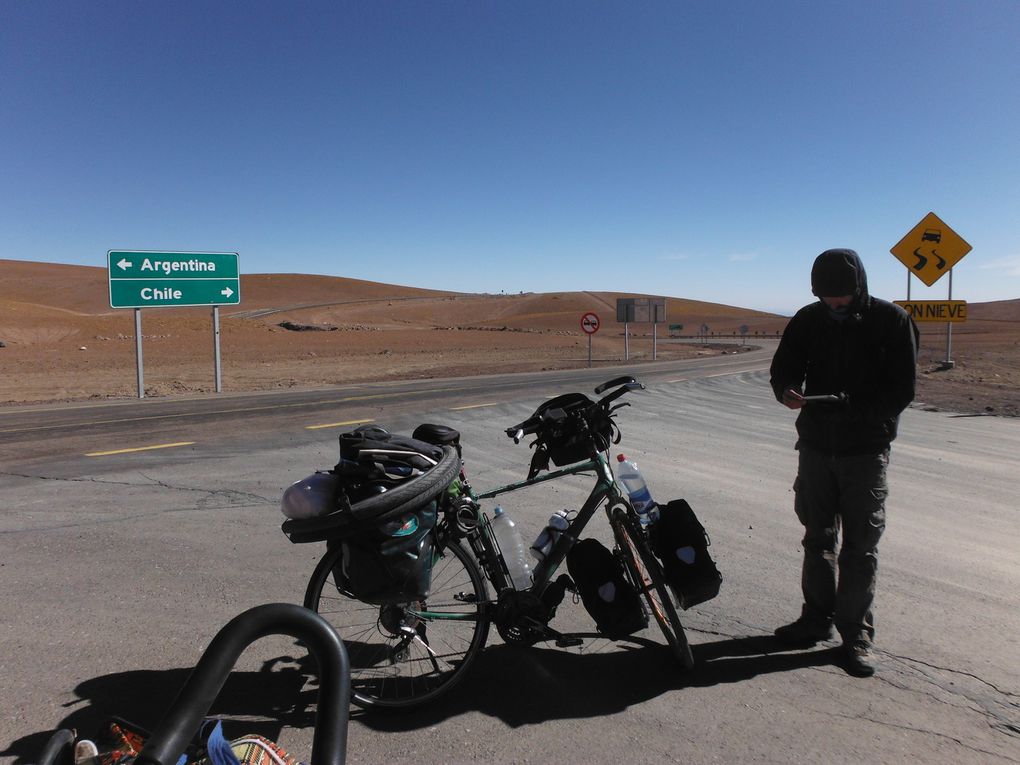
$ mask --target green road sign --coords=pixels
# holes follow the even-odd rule
[[[108,251],[108,273],[111,308],[173,307],[240,304],[238,253],[174,253],[139,251],[112,251]]]

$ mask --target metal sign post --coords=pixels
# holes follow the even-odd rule
[[[220,354],[220,335],[219,306],[215,305],[212,309],[214,348],[215,384],[215,393],[222,393],[221,359]]]
[[[142,333],[141,310],[137,308],[134,311],[135,326],[136,358],[137,394],[139,399],[144,398],[143,352],[142,349]]]
[[[590,368],[592,364],[592,338],[594,334],[600,327],[600,320],[597,314],[593,312],[587,312],[581,316],[581,327],[588,337],[588,355],[587,366]]]
[[[947,368],[952,368],[955,364],[952,359],[951,355],[952,337],[952,323],[947,321],[946,328],[947,332],[946,341],[946,358],[944,363]],[[950,269],[948,287],[948,300],[952,301],[952,282],[953,278],[952,269]]]

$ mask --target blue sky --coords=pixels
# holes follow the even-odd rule
[[[324,274],[467,292],[605,290],[683,297],[788,313],[810,300],[808,274],[813,257],[828,247],[852,247],[864,257],[873,293],[892,300],[906,297],[907,269],[888,252],[924,215],[933,210],[975,248],[953,271],[953,298],[979,302],[1020,296],[1020,1],[911,2],[490,2],[64,2],[4,0],[0,4],[0,258],[105,266],[106,250],[239,251],[242,273],[289,272]],[[929,288],[913,279],[913,299],[946,299],[948,278]]]

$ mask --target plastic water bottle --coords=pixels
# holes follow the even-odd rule
[[[569,527],[569,523],[566,510],[559,510],[550,517],[548,523],[530,548],[531,555],[540,561],[547,557],[558,540],[561,533]]]
[[[628,459],[621,453],[617,458],[619,464],[617,477],[624,486],[643,528],[647,527],[659,519],[659,508],[651,496],[646,483],[636,463]]]
[[[515,589],[520,590],[528,589],[532,583],[532,576],[530,564],[526,550],[520,534],[513,521],[500,505],[493,509],[493,518],[490,525],[503,557]]]

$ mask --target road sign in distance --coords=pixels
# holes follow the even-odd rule
[[[666,321],[665,297],[646,297],[642,298],[618,298],[616,308],[616,321],[622,323],[661,323]]]
[[[108,273],[111,308],[181,307],[190,306],[235,305],[240,303],[238,253],[173,253],[142,251],[112,251],[108,251]]]
[[[929,287],[950,270],[973,248],[934,213],[930,212],[889,251],[906,266],[908,270]]]
[[[586,334],[591,335],[598,331],[600,324],[600,320],[597,314],[591,312],[587,312],[581,316],[581,328]]]

